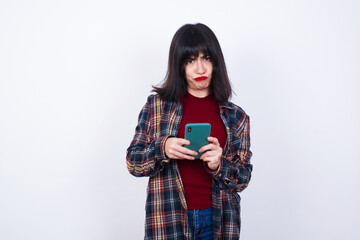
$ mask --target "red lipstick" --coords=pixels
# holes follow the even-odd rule
[[[207,79],[209,77],[205,76],[203,76],[195,78],[196,81],[202,81]]]

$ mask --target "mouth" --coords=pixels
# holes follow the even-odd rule
[[[205,76],[203,76],[195,78],[195,81],[202,81],[207,79],[209,77]]]

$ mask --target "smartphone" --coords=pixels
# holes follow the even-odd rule
[[[211,126],[210,123],[187,123],[185,127],[185,139],[189,140],[190,141],[190,145],[185,145],[183,146],[191,150],[198,152],[198,155],[194,156],[196,160],[200,158],[200,156],[205,152],[199,153],[198,150],[203,146],[209,144],[208,140],[207,139],[210,135],[211,130]]]

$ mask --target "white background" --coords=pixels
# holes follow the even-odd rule
[[[126,150],[133,136],[138,114],[151,90],[151,85],[160,83],[166,72],[169,45],[173,35],[179,27],[186,23],[202,22],[209,26],[217,35],[223,50],[235,94],[232,101],[244,108],[251,118],[251,130],[254,171],[250,186],[242,194],[242,240],[278,239],[285,240],[339,239],[360,240],[360,93],[360,2],[355,0],[317,0],[187,1],[146,1],[84,0],[50,1],[0,0],[0,240],[29,239],[74,239],[78,240],[143,239],[144,209],[147,178],[135,178],[127,172],[125,161]]]

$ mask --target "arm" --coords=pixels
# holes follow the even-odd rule
[[[250,150],[250,122],[249,117],[245,114],[245,118],[238,127],[236,133],[236,138],[233,138],[233,142],[231,143],[235,152],[231,153],[229,157],[222,156],[218,169],[214,172],[212,172],[215,182],[219,188],[224,190],[231,188],[240,191],[244,190],[247,186],[250,180],[251,176],[252,168],[252,164],[250,164],[250,161],[252,154]]]
[[[127,151],[127,156],[126,158],[128,171],[133,175],[138,177],[145,176],[150,176],[155,174],[163,169],[164,165],[170,161],[165,155],[164,146],[168,136],[162,137],[155,139],[152,132],[154,127],[150,124],[155,120],[151,118],[154,117],[151,113],[151,97],[149,97],[147,102],[140,112],[138,120],[138,124],[135,130],[135,134],[131,143]]]

